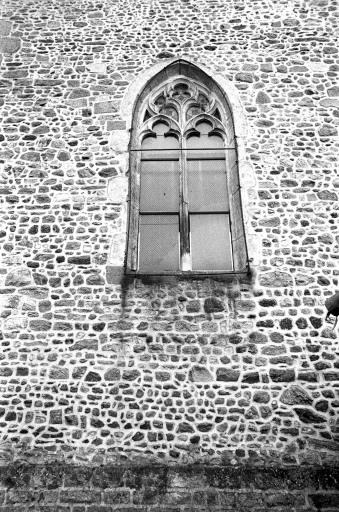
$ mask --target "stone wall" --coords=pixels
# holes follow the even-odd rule
[[[338,46],[334,36],[338,23],[336,1],[242,1],[218,0],[72,2],[37,0],[33,3],[6,0],[0,23],[0,115],[0,244],[1,252],[0,291],[1,321],[0,390],[1,461],[5,464],[15,461],[91,464],[115,463],[228,464],[336,464],[338,460],[338,332],[325,322],[324,301],[338,289],[339,257],[337,149],[335,145],[339,115]],[[123,277],[128,201],[128,108],[135,102],[141,77],[148,70],[183,56],[231,84],[238,96],[246,119],[242,182],[247,198],[245,206],[246,231],[254,264],[251,277],[243,280],[194,279],[142,280]],[[109,278],[112,267],[118,270],[116,279]]]

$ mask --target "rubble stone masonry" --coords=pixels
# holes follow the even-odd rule
[[[0,436],[0,512],[126,512],[317,511],[338,509],[339,395],[338,329],[325,322],[325,300],[339,290],[339,185],[337,150],[339,111],[338,6],[336,0],[21,0],[4,0],[0,20]],[[146,80],[178,58],[186,59],[228,86],[236,126],[241,124],[239,165],[251,274],[243,277],[141,278],[124,276],[129,183],[128,146],[132,108]]]

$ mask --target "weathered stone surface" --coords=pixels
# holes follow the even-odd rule
[[[166,51],[162,51],[157,54],[157,58],[162,59],[168,59],[173,57],[174,55],[173,53]]]
[[[324,439],[310,438],[309,441],[310,445],[316,449],[324,449],[328,450],[332,452],[338,452],[339,450],[339,443],[335,441]]]
[[[4,322],[4,330],[6,331],[17,330],[26,329],[28,325],[28,320],[26,317],[22,316],[11,316],[7,318],[6,318]]]
[[[5,286],[9,286],[20,287],[26,286],[32,284],[32,282],[31,273],[29,269],[19,268],[20,269],[15,269],[11,271],[7,274],[5,282]]]
[[[333,98],[328,98],[324,99],[319,102],[321,106],[325,107],[329,107],[338,108],[339,106],[339,99]]]
[[[105,281],[103,277],[98,274],[94,274],[90,276],[89,276],[86,281],[86,284],[92,286],[99,286],[105,284]]]
[[[26,287],[22,288],[17,292],[19,293],[26,296],[30,297],[30,298],[39,300],[46,299],[48,296],[48,288],[44,287],[36,286],[35,287],[29,286],[24,286]]]
[[[295,379],[295,374],[294,370],[286,369],[287,370],[279,369],[274,369],[274,368],[270,370],[269,375],[273,382],[287,382],[294,381]]]
[[[338,130],[333,126],[327,125],[325,125],[319,129],[319,132],[318,132],[321,137],[335,136],[338,134]]]
[[[285,272],[277,271],[273,271],[275,272],[270,272],[260,275],[259,281],[261,286],[274,287],[291,287],[293,284],[293,279],[291,275]]]
[[[44,319],[40,319],[38,320],[31,320],[29,324],[30,329],[34,330],[35,331],[46,331],[50,329],[51,329],[52,324],[50,321],[42,320]]]
[[[158,371],[155,374],[155,378],[157,381],[164,382],[168,381],[171,379],[171,375],[169,372],[161,371],[162,372]]]
[[[337,201],[338,199],[338,197],[336,193],[329,190],[324,190],[317,193],[319,199],[326,201]]]
[[[339,371],[328,371],[324,373],[324,377],[326,381],[339,381]]]
[[[63,151],[59,151],[57,156],[58,160],[63,161],[61,162],[65,162],[71,159],[70,154],[68,151],[61,150]]]
[[[98,341],[95,339],[89,339],[85,338],[77,341],[72,345],[68,348],[71,350],[97,350],[98,348]]]
[[[310,405],[313,401],[309,394],[301,387],[296,385],[293,385],[288,388],[284,390],[280,398],[280,401],[287,405]]]
[[[312,409],[305,408],[295,407],[295,411],[299,417],[299,418],[302,422],[310,424],[315,424],[327,422],[325,417],[315,413]]]
[[[52,78],[50,79],[36,79],[34,83],[35,86],[40,87],[47,87],[49,88],[62,85],[64,84],[64,81],[60,79]]]
[[[80,255],[82,256],[77,256],[69,257],[68,259],[68,263],[72,264],[81,265],[90,265],[91,261],[91,257],[87,255]]]
[[[318,381],[318,377],[317,372],[311,371],[305,372],[307,371],[300,371],[302,372],[298,372],[298,380],[306,381],[311,382],[316,382]]]
[[[198,366],[194,366],[189,372],[189,377],[191,381],[196,382],[208,382],[213,380],[213,377],[211,373],[204,367]]]
[[[326,508],[331,508],[335,510],[335,509],[339,507],[339,493],[332,494],[322,493],[319,493],[315,494],[310,494],[309,498],[312,505],[314,505],[317,509]]]
[[[268,392],[264,391],[256,391],[253,396],[253,400],[258,403],[268,403],[270,400],[270,396]]]
[[[49,378],[52,379],[68,379],[69,377],[69,371],[67,368],[61,367],[52,367],[50,370],[49,374]]]
[[[13,370],[10,368],[6,367],[2,367],[1,369],[0,367],[0,376],[3,377],[8,377],[12,375],[13,374]]]
[[[256,121],[256,125],[259,127],[268,128],[273,126],[274,124],[274,122],[270,120],[264,119],[258,119],[260,120]]]
[[[137,379],[140,375],[140,372],[137,370],[125,370],[122,375],[122,377],[124,380],[133,381]]]
[[[17,38],[11,37],[0,37],[0,53],[7,54],[12,54],[17,52],[20,48],[21,44],[21,40]],[[6,31],[6,26],[5,29]]]
[[[244,374],[242,380],[243,383],[248,383],[250,384],[259,382],[260,379],[259,374],[258,372],[250,372]]]
[[[329,97],[335,97],[339,96],[339,86],[336,85],[336,86],[331,87],[327,89],[327,93]]]
[[[31,162],[40,162],[41,160],[41,156],[39,152],[35,151],[29,151],[22,154],[21,157],[23,160]]]
[[[101,377],[97,372],[91,371],[89,372],[88,372],[85,378],[85,381],[90,382],[97,382],[101,381]]]
[[[178,425],[178,432],[181,433],[194,433],[194,429],[192,425],[186,422],[183,422]]]
[[[291,330],[293,326],[292,320],[289,318],[285,318],[280,321],[280,328],[283,330]]]
[[[218,368],[217,371],[217,381],[234,382],[238,381],[240,375],[240,371],[224,368]]]
[[[59,321],[61,322],[54,322],[53,327],[54,330],[57,331],[71,331],[73,326],[72,325],[71,323],[67,322],[63,322]]]
[[[263,333],[259,331],[257,332],[253,332],[249,335],[249,339],[251,343],[262,344],[260,343],[265,343],[268,341],[267,336]]]
[[[100,177],[107,178],[109,178],[117,175],[118,174],[116,168],[114,167],[108,167],[101,169],[98,173]]]
[[[259,91],[256,97],[256,103],[261,104],[267,104],[271,102],[271,100],[269,96],[263,91]]]
[[[68,99],[76,99],[90,96],[90,94],[89,90],[80,88],[74,88],[76,89],[72,89],[68,97]]]
[[[3,37],[7,36],[10,34],[12,26],[12,23],[9,21],[4,19],[0,19],[0,35]]]
[[[254,79],[253,80],[253,75],[250,73],[237,73],[235,77],[237,81],[242,82],[252,83]]]
[[[259,222],[259,223],[261,226],[270,227],[276,227],[280,225],[280,221],[281,222],[279,217],[272,217],[270,218],[264,219]]]
[[[107,370],[104,375],[104,379],[108,381],[113,381],[120,380],[120,370],[116,368],[112,368],[108,370]]]
[[[206,313],[209,313],[220,312],[224,310],[224,304],[218,299],[214,297],[210,297],[205,300],[204,305],[204,309]]]
[[[112,101],[105,101],[103,102],[99,102],[94,104],[94,114],[113,113],[117,111],[117,108],[114,102]]]

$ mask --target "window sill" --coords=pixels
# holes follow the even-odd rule
[[[178,281],[199,280],[211,279],[223,282],[232,282],[235,278],[241,282],[248,283],[252,280],[252,273],[250,268],[240,271],[185,271],[151,272],[146,272],[134,271],[120,267],[112,267],[108,266],[106,269],[106,276],[108,284],[118,284],[124,281],[129,280],[139,279],[145,283],[162,283]]]

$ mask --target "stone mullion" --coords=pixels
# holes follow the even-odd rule
[[[191,270],[190,240],[189,222],[188,205],[187,171],[186,158],[186,151],[184,138],[181,134],[180,141],[180,159],[179,163],[180,181],[180,261],[181,259],[180,269],[184,271]]]

